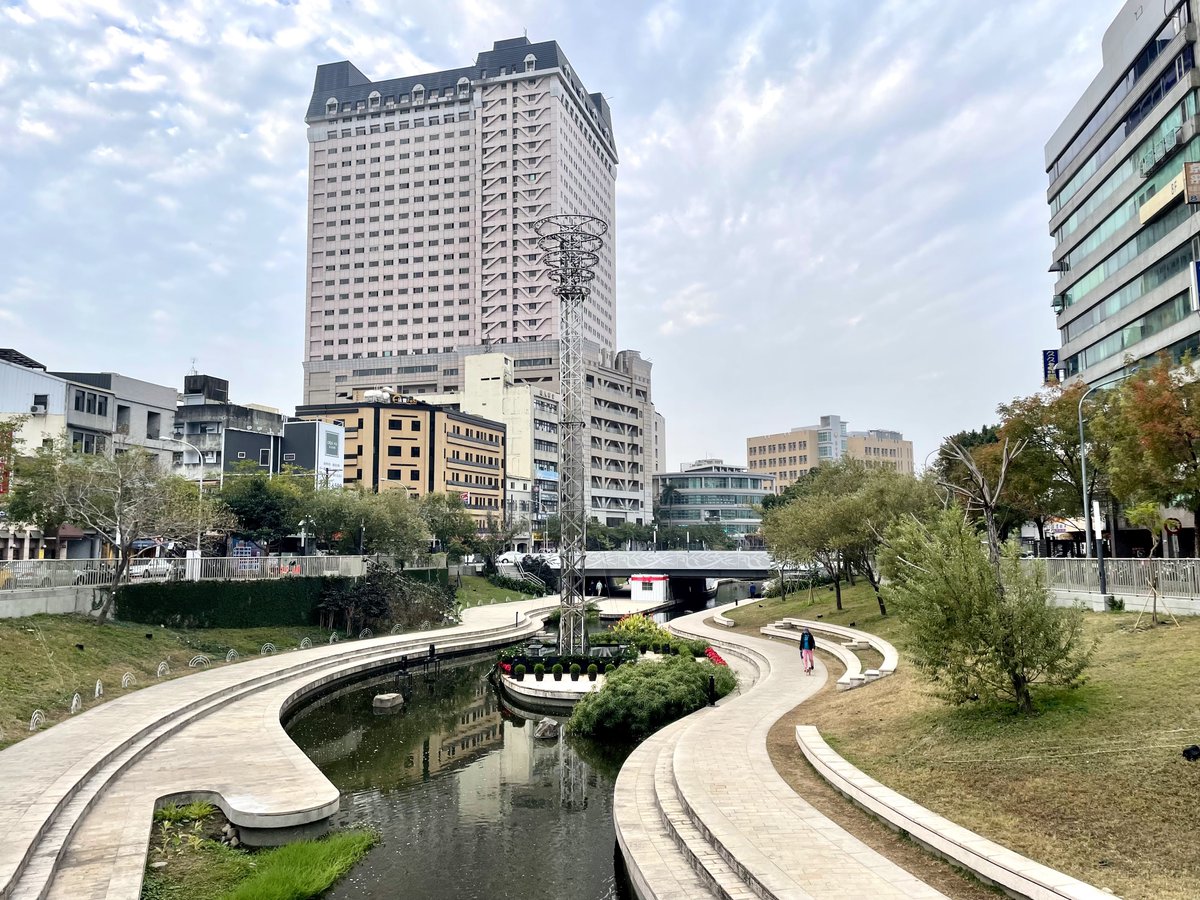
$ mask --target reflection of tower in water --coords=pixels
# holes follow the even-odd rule
[[[587,808],[587,789],[588,767],[581,757],[568,743],[562,729],[560,729],[559,742],[560,803],[562,808],[570,810],[582,810]]]

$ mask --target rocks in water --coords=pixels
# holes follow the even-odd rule
[[[404,702],[403,694],[398,693],[384,693],[376,695],[373,700],[373,709],[376,711],[385,711],[402,708]]]
[[[552,739],[558,736],[560,728],[559,723],[550,717],[544,717],[535,727],[533,735],[535,739]]]

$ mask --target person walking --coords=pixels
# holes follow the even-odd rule
[[[810,630],[806,626],[802,631],[799,644],[804,668],[806,674],[811,675],[814,668],[814,659],[813,652],[815,648],[815,639]]]

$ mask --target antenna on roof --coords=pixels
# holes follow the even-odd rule
[[[528,37],[528,34],[527,27],[523,29],[523,35],[527,41]]]
[[[197,359],[196,357],[191,357],[191,369],[188,375],[199,375],[198,371],[196,367]]]

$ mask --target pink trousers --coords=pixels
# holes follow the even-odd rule
[[[810,649],[803,649],[801,652],[803,662],[805,670],[807,671],[812,669],[814,664],[813,655],[813,651]]]

